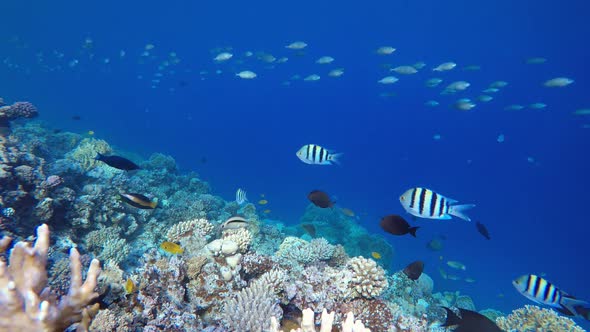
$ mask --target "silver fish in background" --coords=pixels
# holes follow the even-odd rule
[[[336,164],[340,165],[339,159],[342,155],[342,153],[338,153],[315,144],[307,144],[302,147],[298,150],[296,154],[298,158],[302,161],[307,164],[318,165],[331,165]]]
[[[400,198],[400,202],[407,212],[417,217],[431,219],[446,220],[450,219],[454,216],[468,221],[472,220],[463,212],[466,210],[474,207],[474,204],[454,205],[457,201],[441,195],[429,189],[418,187],[407,190]]]
[[[551,307],[566,315],[583,317],[589,320],[588,309],[590,305],[587,301],[576,299],[572,296],[562,291],[554,285],[545,279],[536,275],[528,274],[519,277],[512,282],[514,286],[522,295],[536,303],[546,305]]]
[[[238,188],[236,192],[236,198],[235,200],[240,206],[248,201],[246,191],[240,188]]]

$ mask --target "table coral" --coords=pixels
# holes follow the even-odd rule
[[[90,323],[90,317],[94,315],[98,309],[98,304],[90,306],[91,302],[99,295],[94,292],[100,270],[99,260],[93,260],[88,271],[86,280],[82,283],[82,267],[78,251],[74,247],[70,251],[70,260],[71,280],[68,295],[60,299],[59,303],[55,303],[47,298],[44,290],[47,284],[47,275],[46,266],[49,247],[49,229],[47,225],[40,225],[37,230],[37,239],[33,247],[27,242],[18,242],[11,251],[8,263],[0,260],[0,326],[0,330],[7,331],[60,331],[77,322],[84,322],[78,328],[85,331]]]
[[[496,320],[496,324],[502,329],[509,332],[515,331],[522,332],[553,331],[583,332],[585,331],[572,320],[566,317],[560,316],[555,310],[544,309],[537,306],[529,305],[525,305],[524,308],[516,309],[506,317],[501,317]]]

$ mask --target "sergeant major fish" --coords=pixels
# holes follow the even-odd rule
[[[554,285],[543,278],[536,275],[529,274],[521,276],[512,282],[515,288],[524,296],[534,302],[552,307],[564,314],[570,316],[581,316],[590,320],[588,309],[589,302],[577,299],[562,291]]]
[[[298,150],[296,154],[298,158],[302,161],[307,164],[318,165],[325,165],[340,164],[339,158],[342,156],[342,153],[337,153],[315,144],[307,144],[302,147]]]
[[[431,219],[446,220],[450,219],[454,216],[468,221],[472,220],[463,212],[466,210],[474,207],[474,204],[451,205],[457,203],[457,201],[443,196],[429,189],[418,187],[407,190],[400,198],[400,202],[407,212],[417,217]]]
[[[238,188],[236,192],[236,203],[237,201],[238,205],[241,205],[247,202],[248,200],[247,198],[246,191],[240,188]]]

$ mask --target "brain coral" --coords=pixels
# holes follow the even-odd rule
[[[350,285],[351,286],[350,295],[353,298],[359,297],[372,298],[380,295],[388,286],[388,282],[385,276],[385,272],[381,267],[377,265],[375,261],[359,256],[351,259],[348,263],[348,268],[353,271],[353,276]]]

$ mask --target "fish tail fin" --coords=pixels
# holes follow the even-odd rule
[[[475,204],[464,204],[462,205],[454,205],[449,207],[449,211],[448,213],[453,216],[460,218],[467,221],[471,221],[470,216],[466,215],[464,211],[472,208],[475,207]]]
[[[447,314],[446,321],[440,326],[444,327],[458,325],[460,324],[462,319],[454,312],[450,309],[448,308],[443,306],[442,308],[446,310]]]
[[[154,198],[150,203],[151,204],[149,204],[152,209],[155,209],[159,207],[158,205],[159,201],[158,203],[158,198]]]
[[[564,294],[560,301],[560,305],[568,311],[573,315],[577,316],[581,316],[587,319],[590,315],[590,310],[584,307],[589,305],[588,301],[577,299],[570,295]]]
[[[340,165],[341,165],[341,163],[340,159],[342,158],[343,154],[344,153],[334,153],[329,156],[329,162],[333,164]]]
[[[415,227],[413,227],[409,228],[409,233],[414,237],[416,237],[416,233],[417,229],[421,228],[418,226]]]

